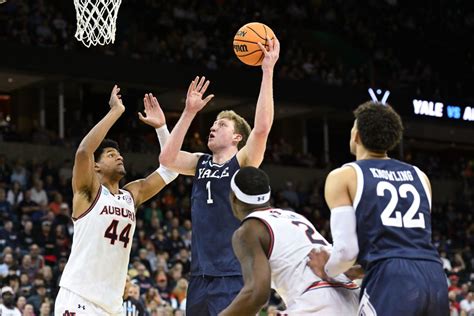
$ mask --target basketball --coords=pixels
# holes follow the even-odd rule
[[[257,43],[260,42],[268,49],[267,36],[271,39],[274,39],[274,32],[265,24],[257,22],[252,22],[241,27],[236,34],[233,41],[233,46],[236,56],[244,63],[248,65],[255,66],[261,65],[264,55]]]

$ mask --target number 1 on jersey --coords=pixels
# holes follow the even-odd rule
[[[207,204],[213,204],[213,200],[211,194],[211,181],[208,181],[206,184],[206,188],[208,193]]]

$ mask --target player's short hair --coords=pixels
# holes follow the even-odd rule
[[[384,152],[392,149],[398,144],[402,137],[403,131],[403,126],[401,118],[397,112],[388,104],[384,104],[372,101],[368,101],[358,106],[353,112],[356,120],[357,120],[356,126],[362,143],[365,148],[371,151],[378,152]]]
[[[234,180],[237,187],[244,193],[248,195],[260,195],[268,193],[270,190],[270,183],[268,175],[262,170],[254,167],[248,166],[240,169],[236,175]]]
[[[244,118],[236,113],[232,110],[224,110],[226,111],[222,111],[218,114],[217,119],[228,119],[233,121],[234,123],[235,128],[235,132],[241,135],[242,135],[242,140],[238,143],[238,147],[239,151],[245,145],[247,141],[251,131],[251,127],[250,126]]]
[[[119,147],[119,146],[117,142],[113,140],[109,139],[104,139],[94,153],[94,160],[95,162],[99,162],[102,154],[104,152],[105,148],[113,148],[120,152]]]

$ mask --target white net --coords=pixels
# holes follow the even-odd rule
[[[88,47],[92,45],[104,45],[114,43],[116,30],[116,21],[118,13],[122,0],[74,0],[74,4],[76,9],[77,27],[75,35],[76,39]]]

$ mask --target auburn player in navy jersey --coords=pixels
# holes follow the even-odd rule
[[[232,235],[241,223],[233,216],[229,200],[230,181],[234,173],[242,166],[259,166],[263,159],[267,140],[273,121],[273,68],[279,56],[279,43],[276,37],[273,41],[269,39],[268,51],[260,45],[264,55],[262,66],[262,81],[256,108],[254,127],[251,131],[247,122],[233,111],[224,111],[220,113],[210,130],[208,146],[213,155],[180,151],[186,133],[192,121],[198,112],[212,99],[213,95],[202,98],[210,83],[203,78],[196,77],[191,83],[188,90],[185,108],[177,124],[172,131],[169,140],[160,155],[160,163],[170,169],[182,174],[194,176],[192,195],[192,251],[191,274],[187,298],[187,315],[216,315],[228,305],[242,288],[243,282],[239,263],[233,252],[231,242]]]
[[[349,269],[357,261],[367,271],[362,286],[359,315],[448,315],[447,282],[438,253],[431,241],[431,188],[429,178],[417,167],[388,157],[387,152],[395,147],[402,137],[403,127],[401,119],[390,105],[372,102],[368,102],[361,105],[354,111],[355,121],[351,131],[350,144],[351,153],[356,156],[356,161],[345,165],[332,171],[326,179],[325,198],[331,212],[331,230],[333,238],[333,248],[330,254],[324,250],[311,253],[311,265],[314,272],[323,278],[330,278]]]

